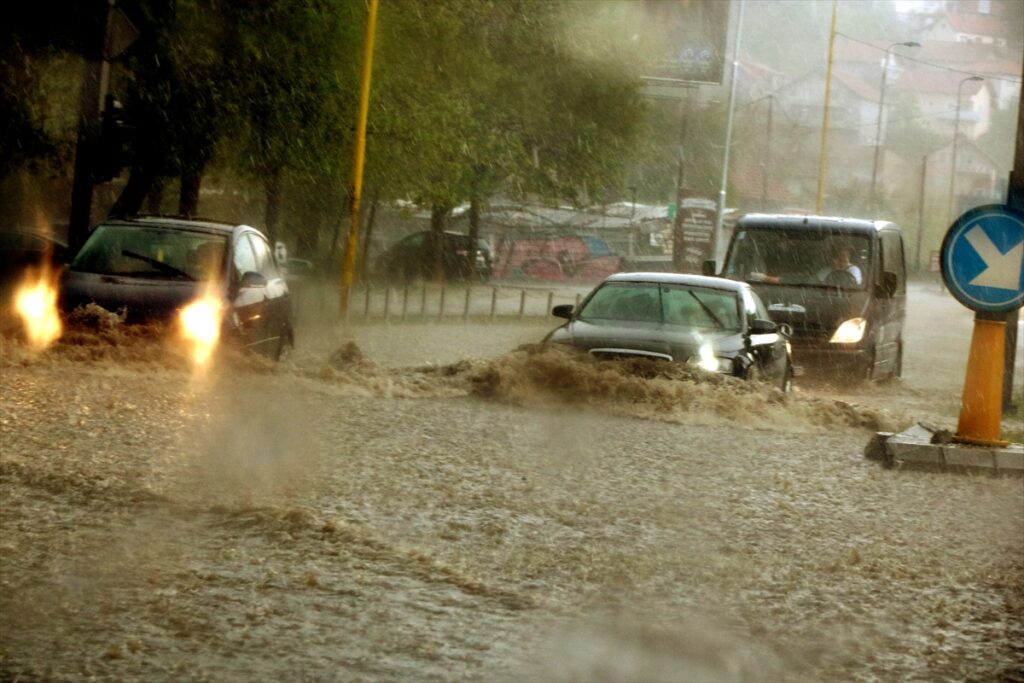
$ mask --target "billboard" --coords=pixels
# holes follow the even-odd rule
[[[646,78],[699,83],[722,83],[725,64],[731,0],[645,0],[644,5],[646,19],[653,32],[658,35],[656,61],[647,69]]]

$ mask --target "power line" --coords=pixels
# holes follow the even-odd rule
[[[902,59],[937,69],[943,70],[966,75],[977,75],[976,73],[925,61],[903,53],[897,55]],[[839,31],[835,33],[853,42],[861,44],[881,52],[885,52],[885,49],[866,41],[855,38]],[[986,80],[1001,81],[1017,85],[1021,85],[1021,80],[996,76],[986,75]]]

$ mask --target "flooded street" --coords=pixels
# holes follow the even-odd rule
[[[157,339],[82,335],[35,356],[9,335],[0,343],[0,680],[551,680],[859,680],[1024,680],[1024,481],[1012,478],[885,470],[861,456],[871,432],[929,420],[955,427],[972,315],[933,284],[910,291],[905,379],[897,383],[850,387],[818,375],[799,382],[795,395],[643,365],[611,366],[522,345],[538,341],[554,322],[300,327],[296,354],[280,366],[227,354],[204,376],[193,376],[179,353]],[[1023,431],[1019,414],[1004,421],[1004,429]]]

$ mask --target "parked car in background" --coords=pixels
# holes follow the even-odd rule
[[[6,286],[17,281],[27,269],[45,266],[55,270],[66,263],[69,256],[67,244],[57,238],[28,230],[15,228],[0,230],[0,285]]]
[[[794,373],[788,340],[789,330],[774,323],[756,293],[745,283],[704,276],[661,273],[620,273],[608,277],[585,298],[577,310],[571,305],[556,306],[551,313],[568,321],[547,335],[545,342],[571,345],[599,358],[626,358],[637,357],[692,364],[709,371],[771,382],[784,391],[790,390]]]
[[[420,231],[407,236],[389,248],[376,260],[375,274],[379,277],[396,282],[407,282],[418,279],[431,279],[435,273],[438,234],[433,231]],[[486,281],[491,277],[492,268],[489,248],[483,240],[472,243],[469,235],[452,231],[447,231],[441,234],[441,254],[443,273],[446,280],[463,280],[474,279]]]
[[[65,312],[91,302],[111,311],[125,311],[128,321],[167,320],[208,290],[223,298],[225,314],[221,324],[222,334],[271,357],[278,358],[295,344],[288,287],[275,261],[273,250],[264,235],[250,226],[162,217],[140,217],[105,221],[94,230],[61,278],[59,304]]]
[[[751,214],[740,219],[731,239],[721,276],[749,283],[765,302],[774,319],[792,326],[794,354],[800,366],[847,370],[866,380],[902,375],[904,321],[906,313],[906,271],[902,236],[898,225],[884,221],[816,216]],[[707,263],[704,272],[714,273],[714,263]]]

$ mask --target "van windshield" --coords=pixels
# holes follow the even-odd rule
[[[857,233],[846,233],[800,229],[789,230],[774,228],[741,227],[737,229],[723,274],[731,279],[757,283],[803,286],[835,287],[854,290],[867,288],[870,270],[872,243],[868,235]]]

